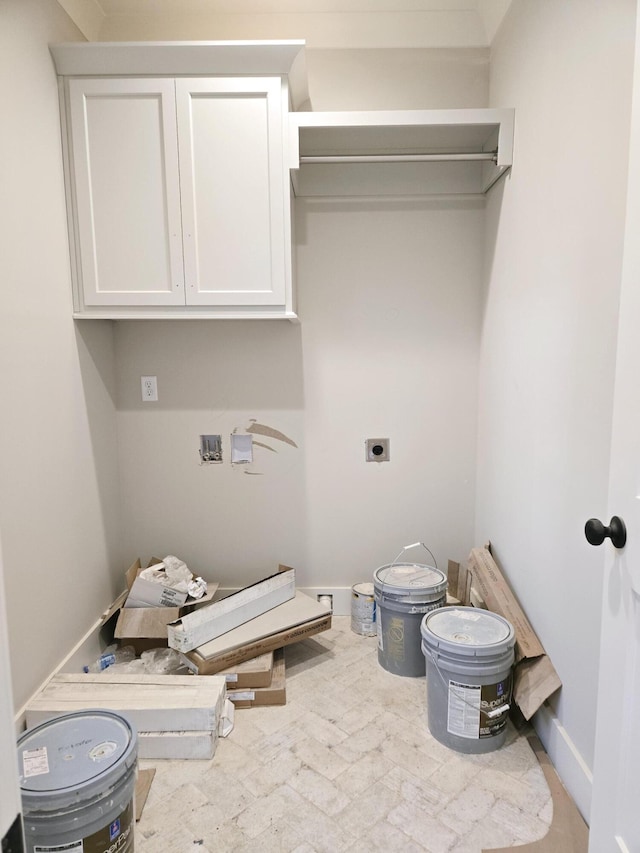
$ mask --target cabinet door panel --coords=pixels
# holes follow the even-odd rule
[[[285,303],[284,186],[283,176],[281,86],[279,78],[217,79],[204,80],[177,80],[178,129],[182,203],[186,298],[187,304],[210,305],[276,305]]]
[[[182,256],[174,81],[159,79],[70,79],[69,90],[80,268],[84,303],[91,306],[110,305],[167,305],[184,304],[184,276]]]

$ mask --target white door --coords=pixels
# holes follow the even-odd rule
[[[616,550],[607,539],[602,546],[604,559],[603,618],[590,835],[590,853],[640,853],[640,36],[639,20],[637,26],[627,206],[614,408],[609,504],[609,516],[619,515],[627,526],[627,543],[623,550]]]
[[[177,79],[176,84],[185,269],[186,303],[192,305],[284,305],[286,293],[285,272],[285,191],[283,147],[282,86],[279,77],[265,78],[239,78]]]
[[[174,82],[170,79],[104,78],[69,80],[72,156],[78,236],[78,262],[82,299],[87,306],[184,305],[184,289]]]

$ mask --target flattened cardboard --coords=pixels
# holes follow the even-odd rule
[[[142,638],[164,640],[164,643],[158,641],[157,646],[167,645],[167,624],[180,616],[180,608],[175,607],[163,607],[161,608],[123,608],[119,614],[115,629],[114,636],[124,644],[124,638]]]
[[[529,721],[546,699],[561,687],[561,681],[540,641],[494,560],[488,547],[472,549],[466,565],[468,574],[466,578],[458,573],[457,584],[451,593],[467,605],[479,600],[483,602],[487,609],[504,617],[513,625],[516,637],[513,698],[525,719]],[[451,572],[455,576],[455,563],[449,567]]]
[[[185,656],[196,666],[198,674],[205,675],[219,672],[256,656],[299,641],[305,638],[329,629],[331,625],[331,609],[297,590],[295,598],[190,652]]]
[[[534,734],[527,739],[539,762],[551,793],[553,817],[547,833],[543,838],[528,844],[497,848],[483,848],[482,853],[560,853],[588,853],[589,839],[589,829],[573,801],[569,795],[538,738]]]
[[[135,819],[137,823],[140,820],[150,789],[156,770],[152,768],[150,769],[139,769],[136,781],[135,790]]]
[[[237,709],[265,706],[281,706],[286,704],[286,687],[285,654],[284,648],[279,648],[273,654],[273,674],[271,682],[268,686],[257,688],[231,689],[227,688],[227,695]]]

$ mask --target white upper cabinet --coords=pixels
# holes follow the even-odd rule
[[[75,201],[80,304],[90,308],[101,306],[155,306],[184,305],[185,299],[174,81],[159,79],[71,79],[69,83],[69,103]]]
[[[188,305],[283,305],[286,297],[284,192],[283,129],[280,80],[276,78],[221,78],[208,80],[180,79],[176,81],[186,300]]]
[[[291,205],[294,196],[308,197],[482,195],[510,170],[513,161],[514,109],[413,110],[320,112],[296,110],[308,100],[303,41],[275,42],[76,43],[50,46],[61,82],[63,127],[75,318],[296,318],[292,277]]]
[[[59,45],[51,48],[61,79],[67,185],[74,291],[74,316],[81,318],[243,318],[295,318],[291,269],[291,188],[287,163],[288,70],[303,45],[297,42],[238,46],[221,43],[190,45]],[[254,73],[239,74],[238,68],[254,69]],[[235,69],[233,74],[220,73],[225,67]]]

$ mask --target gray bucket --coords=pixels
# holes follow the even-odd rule
[[[135,819],[134,798],[137,761],[137,737],[135,729],[124,717],[106,710],[86,710],[61,716],[38,725],[24,733],[18,740],[18,757],[26,849],[27,853],[48,850],[63,850],[67,853],[116,850],[120,853],[133,852]]]
[[[396,675],[415,677],[425,676],[425,663],[421,648],[420,625],[425,614],[446,604],[447,581],[443,572],[434,567],[412,563],[394,563],[378,568],[374,573],[374,592],[377,606],[378,661],[383,668]]]
[[[359,583],[352,586],[351,609],[351,630],[360,635],[365,636],[376,636],[376,603],[374,595],[374,587],[373,583]]]
[[[421,623],[422,649],[425,658],[427,682],[427,717],[429,730],[436,740],[456,751],[474,754],[490,752],[500,747],[505,741],[508,712],[512,689],[512,672],[514,660],[515,633],[511,623],[497,614],[476,607],[444,607],[436,613],[427,614]]]

